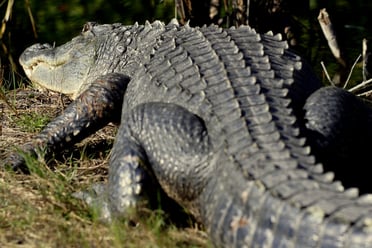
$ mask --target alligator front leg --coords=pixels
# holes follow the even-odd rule
[[[207,181],[207,177],[212,169],[208,163],[211,148],[208,133],[201,119],[180,106],[164,103],[146,103],[138,106],[128,113],[124,114],[115,141],[110,162],[108,183],[104,197],[99,197],[101,200],[105,198],[107,203],[101,203],[102,209],[101,215],[109,219],[113,216],[124,216],[130,206],[136,206],[145,194],[147,199],[154,197],[154,191],[159,184],[169,196],[189,209],[195,210],[194,201]]]
[[[32,142],[24,145],[21,150],[25,153],[36,156],[38,150],[44,150],[46,157],[58,150],[62,149],[83,139],[106,125],[110,122],[118,122],[120,118],[122,104],[125,91],[130,78],[121,74],[113,73],[98,77],[86,91],[85,91],[68,106],[61,115],[57,117],[51,122],[36,136]],[[25,162],[23,156],[16,151],[8,157],[5,163],[13,169],[19,169],[23,171],[28,171],[24,165]]]

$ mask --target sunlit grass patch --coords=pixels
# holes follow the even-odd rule
[[[17,124],[22,130],[22,131],[35,133],[41,131],[41,129],[50,121],[51,117],[47,114],[31,112],[27,114],[25,114],[20,116],[14,120]]]

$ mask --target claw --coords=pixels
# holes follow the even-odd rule
[[[20,172],[25,174],[29,174],[30,172],[29,167],[28,169],[27,163],[29,160],[33,158],[43,160],[45,154],[41,148],[35,148],[34,144],[31,143],[27,143],[22,147],[11,153],[9,155],[5,160],[3,166],[7,169],[14,171]]]
[[[96,183],[98,184],[94,184],[90,190],[83,191],[79,191],[72,194],[72,196],[85,202],[88,206],[94,210],[97,210],[98,214],[98,219],[99,221],[108,223],[112,221],[112,216],[108,201],[107,192],[107,187],[105,184],[101,183]]]
[[[25,174],[28,174],[29,172],[28,167],[27,169],[25,158],[20,153],[16,152],[12,153],[5,159],[4,165],[3,165],[5,169],[13,171],[19,171]]]

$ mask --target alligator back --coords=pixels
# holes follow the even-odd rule
[[[215,154],[213,168],[206,187],[201,194],[198,212],[217,246],[258,247],[305,247],[349,245],[360,245],[371,241],[360,225],[367,220],[366,213],[370,208],[356,202],[356,194],[352,191],[344,192],[342,185],[333,181],[333,174],[323,174],[323,166],[317,163],[302,133],[304,127],[302,108],[307,97],[320,87],[320,83],[302,60],[287,49],[288,45],[279,35],[265,34],[261,35],[246,26],[224,30],[215,26],[196,28],[185,27],[181,28],[168,26],[163,34],[150,59],[134,76],[125,96],[124,113],[138,104],[146,102],[166,102],[175,103],[196,114],[205,122]],[[356,231],[361,238],[352,235]]]

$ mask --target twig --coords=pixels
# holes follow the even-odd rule
[[[220,3],[219,0],[212,0],[210,1],[209,16],[212,21],[219,13],[219,7]]]
[[[319,13],[318,20],[324,35],[327,41],[331,51],[334,56],[337,60],[343,67],[347,67],[347,65],[344,59],[343,59],[341,51],[338,44],[336,34],[334,30],[333,26],[328,13],[327,12],[325,8],[322,8]]]
[[[367,48],[367,39],[364,38],[362,41],[362,50],[363,60],[362,73],[363,77],[363,81],[367,80],[366,75],[366,64],[367,56],[366,58]]]
[[[352,73],[354,69],[354,68],[362,55],[360,53],[359,55],[353,64],[351,68],[345,83],[343,87],[344,90],[347,86],[350,79]]]
[[[186,17],[183,1],[181,0],[176,0],[175,3],[175,12],[174,14],[176,19],[178,20],[178,15],[179,13],[180,23],[184,24],[186,21]]]
[[[250,12],[249,14],[250,6],[250,0],[247,0],[246,9],[246,15],[247,21],[246,19],[246,24],[249,25],[249,16]]]
[[[326,76],[326,77],[331,85],[335,86],[329,75],[327,70],[325,66],[323,61],[320,62],[320,63]]]
[[[368,90],[370,91],[366,91],[362,93],[356,95],[359,96],[367,96],[371,94],[372,92],[372,90]]]
[[[356,92],[355,91],[360,89],[366,86],[371,83],[372,83],[372,78],[370,79],[366,80],[368,81],[363,81],[363,82],[357,85],[352,88],[351,87],[348,91],[352,92]]]
[[[9,20],[11,15],[14,2],[14,0],[8,0],[8,2],[6,12],[4,17],[2,21],[2,24],[0,32],[0,39],[2,39],[6,29],[6,24]]]
[[[12,55],[8,52],[8,48],[7,47],[2,40],[6,31],[7,23],[10,19],[12,14],[13,4],[14,6],[14,0],[8,0],[7,8],[4,16],[2,22],[0,30],[0,43],[2,48],[5,55],[7,55],[9,61],[14,72],[16,70],[17,66],[13,59]]]
[[[35,39],[36,38],[38,38],[37,31],[36,32],[36,27],[35,23],[31,9],[29,0],[26,0],[25,2],[27,10],[31,24]]]

